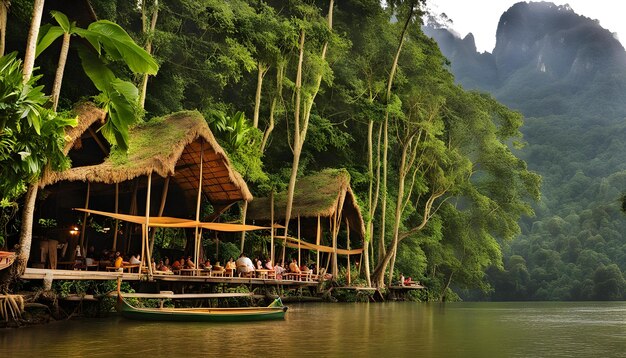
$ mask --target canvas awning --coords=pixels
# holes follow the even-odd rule
[[[300,248],[322,252],[333,253],[334,249],[330,246],[318,245],[310,243],[291,237],[286,237],[287,241],[286,246],[292,248]],[[363,253],[363,248],[359,249],[354,249],[350,250],[342,249],[337,249],[337,254],[344,255],[355,255]],[[277,236],[274,238],[281,239],[285,239],[285,236]],[[298,242],[300,245],[299,247]]]
[[[227,223],[223,223],[201,222],[188,219],[169,217],[149,217],[148,219],[144,216],[131,215],[114,213],[94,210],[81,208],[74,208],[73,210],[81,211],[86,213],[104,216],[119,220],[142,225],[147,225],[151,227],[172,228],[201,228],[206,230],[210,230],[224,232],[237,232],[258,230],[271,229],[268,227],[259,226]]]

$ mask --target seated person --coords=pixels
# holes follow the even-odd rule
[[[184,266],[184,262],[181,258],[181,260],[174,260],[174,261],[171,268],[173,270],[179,270],[183,268]]]
[[[211,264],[210,259],[207,259],[202,265],[201,263],[201,268],[203,268],[205,270],[211,270],[213,266]]]
[[[301,271],[299,267],[296,259],[294,257],[289,265],[289,271],[293,273],[301,273]]]
[[[256,268],[257,270],[260,269],[262,270],[263,268],[263,261],[259,259],[257,259],[256,262]]]
[[[185,268],[189,269],[193,269],[195,268],[195,264],[194,263],[191,259],[191,256],[188,256],[184,264]]]
[[[270,259],[266,259],[264,267],[269,270],[274,270],[274,266],[273,266],[271,261]]]
[[[159,263],[156,268],[157,271],[162,271],[167,272],[171,270],[165,265],[163,260],[160,260]]]
[[[412,285],[413,281],[412,283],[412,279],[411,277],[407,277],[403,282],[404,287],[405,286],[409,286]]]
[[[240,273],[246,273],[253,272],[255,271],[255,267],[251,260],[243,253],[239,256],[239,257],[236,262],[237,271]]]
[[[232,257],[226,262],[225,269],[236,269],[236,265],[234,260]]]
[[[115,253],[114,267],[117,268],[121,268],[123,265],[123,258],[120,253],[119,251]]]
[[[141,258],[140,260],[141,255],[137,254],[138,255],[132,255],[130,259],[129,260],[129,264],[134,265],[142,264],[141,263]]]

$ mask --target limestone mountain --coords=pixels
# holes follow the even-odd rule
[[[443,53],[452,63],[451,69],[460,84],[467,88],[489,91],[506,104],[521,111],[528,116],[581,113],[599,116],[621,117],[626,114],[625,92],[626,86],[626,52],[614,34],[600,26],[597,21],[577,14],[567,5],[559,6],[546,2],[521,2],[514,5],[501,16],[496,35],[496,45],[492,53],[477,53],[471,33],[462,39],[449,30],[431,25],[424,27],[424,31],[438,42]],[[615,105],[621,101],[625,105]]]

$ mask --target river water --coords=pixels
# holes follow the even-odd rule
[[[42,326],[0,331],[0,357],[137,357],[141,358],[164,357],[329,357],[600,357],[626,357],[626,302],[610,303],[585,302],[581,303],[560,302],[536,303],[448,303],[442,304],[396,302],[377,304],[291,304],[285,321],[217,324],[197,323],[157,323],[130,321],[119,317],[61,322]]]

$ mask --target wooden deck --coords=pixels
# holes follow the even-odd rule
[[[129,281],[148,280],[147,275],[143,274],[123,272],[95,271],[59,270],[31,268],[27,268],[22,278],[26,280],[42,280],[46,277],[56,280],[115,280],[120,277],[125,281]],[[236,277],[206,276],[202,275],[198,276],[166,274],[156,274],[152,276],[152,281],[174,282],[213,283],[221,283],[237,285],[245,284],[258,285],[282,285],[302,287],[317,286],[320,282],[314,281],[282,280],[273,279],[251,278]]]

